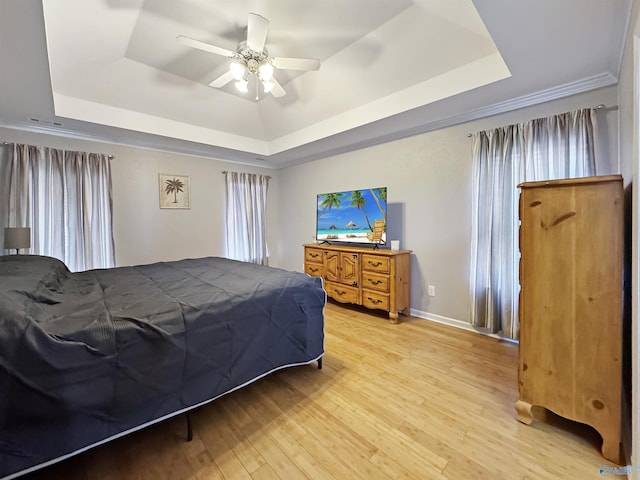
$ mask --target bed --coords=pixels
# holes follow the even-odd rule
[[[280,369],[319,362],[324,352],[324,307],[326,298],[321,279],[304,274],[214,257],[72,273],[56,258],[30,255],[0,256],[0,479],[11,479],[131,432],[202,405]]]

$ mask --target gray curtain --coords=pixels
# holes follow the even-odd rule
[[[0,222],[4,227],[27,226],[31,228],[31,248],[28,253],[55,257],[62,260],[72,272],[96,268],[107,268],[115,266],[115,253],[112,229],[112,201],[110,160],[102,154],[69,151],[21,144],[9,144],[0,149],[0,213]]]
[[[266,206],[269,177],[261,175],[235,172],[225,172],[226,178],[226,245],[228,258],[264,265],[268,265],[268,249],[266,239]]]
[[[478,132],[473,135],[473,153],[472,234],[470,280],[471,305],[470,324],[517,340],[519,332],[517,312],[519,287],[518,268],[519,257],[518,242],[518,184],[525,181],[535,181],[596,175],[595,135],[597,131],[596,114],[591,108],[534,120],[524,123]]]

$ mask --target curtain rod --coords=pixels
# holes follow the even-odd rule
[[[616,110],[618,109],[618,105],[613,105],[609,107],[608,107],[604,104],[599,104],[594,107],[592,107],[592,110]],[[468,133],[466,137],[470,138],[472,137],[472,133]]]
[[[116,155],[111,154],[107,155],[108,156],[106,157],[110,160],[114,159]],[[2,144],[5,145],[9,145],[10,143],[11,142],[3,141]]]
[[[229,173],[228,171],[224,170],[220,173],[225,174]],[[265,176],[266,178],[271,179],[271,176]]]
[[[604,104],[600,104],[592,108],[595,110],[616,110],[618,109],[618,105],[613,105],[608,107]]]

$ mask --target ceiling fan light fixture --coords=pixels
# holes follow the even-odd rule
[[[263,84],[264,92],[266,93],[270,93],[273,89],[275,87],[275,83],[270,81],[264,81],[262,82]]]
[[[262,84],[265,93],[270,93],[277,98],[284,96],[286,92],[274,76],[275,69],[308,71],[319,69],[320,63],[318,59],[302,58],[270,57],[265,45],[269,24],[267,19],[256,13],[249,13],[246,32],[246,39],[239,43],[237,49],[233,51],[181,35],[176,38],[187,46],[225,57],[231,61],[227,70],[208,85],[214,88],[222,88],[234,81],[237,91],[248,94],[249,77],[253,75],[252,88],[255,84],[256,100],[258,100],[259,85]]]
[[[260,79],[264,82],[268,82],[273,78],[274,68],[269,62],[265,62],[260,65],[259,70],[258,69]]]
[[[248,81],[243,79],[241,79],[236,82],[235,83],[236,88],[241,92],[243,93],[247,93],[248,91]]]
[[[246,66],[238,60],[235,60],[230,64],[229,69],[234,79],[238,81],[242,80],[245,74],[246,70]]]

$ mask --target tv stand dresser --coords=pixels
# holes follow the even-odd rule
[[[399,312],[409,316],[410,304],[410,260],[411,250],[393,250],[362,247],[312,244],[305,244],[304,249],[304,269],[307,274],[324,278],[324,289],[329,297],[339,302],[361,305],[368,308],[388,311],[390,323],[397,324]]]

